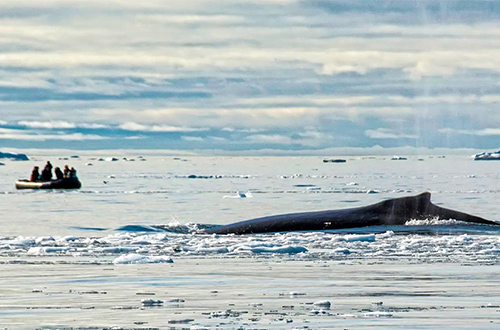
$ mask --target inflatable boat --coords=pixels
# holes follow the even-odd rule
[[[43,182],[33,182],[25,179],[21,179],[17,181],[15,185],[17,189],[77,189],[81,188],[81,183],[77,177],[71,178],[64,178],[62,179]]]

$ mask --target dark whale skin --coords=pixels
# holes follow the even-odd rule
[[[361,227],[387,225],[403,225],[408,221],[414,219],[420,220],[432,218],[451,219],[468,222],[492,225],[499,225],[499,223],[469,214],[437,206],[432,203],[430,193],[426,192],[419,195],[397,198],[362,207],[332,210],[275,215],[248,220],[214,228],[206,229],[204,233],[213,234],[247,234],[294,231],[315,231]]]

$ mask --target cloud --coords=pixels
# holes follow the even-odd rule
[[[48,122],[28,121],[20,121],[19,120],[18,125],[27,127],[31,128],[35,128],[56,129],[69,129],[77,127],[74,123],[70,123],[65,121],[52,121]]]
[[[467,130],[448,128],[444,128],[442,129],[438,129],[439,133],[451,135],[466,135],[487,136],[500,136],[500,129],[498,128],[487,128],[475,130]]]
[[[43,129],[72,129],[76,128],[95,129],[105,129],[110,128],[110,126],[96,123],[79,123],[77,124],[72,122],[62,121],[20,121],[16,124],[23,127]]]
[[[375,1],[245,0],[234,2],[223,0],[162,1],[132,2],[124,0],[76,2],[68,0],[50,0],[42,2],[5,0],[0,18],[0,103],[3,126],[27,128],[21,132],[2,132],[30,139],[51,139],[44,146],[67,147],[60,136],[76,139],[95,137],[86,144],[89,148],[110,147],[160,147],[159,138],[172,142],[179,149],[193,147],[186,137],[200,141],[208,148],[265,148],[268,143],[274,150],[294,148],[312,149],[339,146],[371,146],[375,141],[387,147],[406,139],[418,139],[418,143],[430,147],[449,146],[452,140],[458,146],[471,146],[467,139],[442,139],[443,134],[473,135],[476,143],[485,147],[492,144],[500,122],[500,44],[500,6],[493,1]],[[99,139],[110,137],[104,144]]]
[[[205,140],[201,137],[187,136],[181,136],[181,139],[186,141],[195,142],[201,142]]]
[[[195,132],[206,131],[209,129],[205,128],[179,127],[163,125],[144,125],[133,122],[127,122],[118,126],[119,128],[124,130],[133,131],[156,132]]]
[[[383,128],[379,128],[375,130],[370,129],[365,131],[365,135],[370,138],[373,139],[417,139],[418,137],[417,135],[411,134],[399,133],[392,131],[394,130]]]
[[[294,143],[294,142],[290,137],[282,135],[265,135],[260,134],[256,135],[252,135],[247,137],[246,140],[247,141],[251,143],[268,144],[277,144],[288,145]]]
[[[68,134],[60,132],[61,133],[55,132],[57,134],[40,134],[34,131],[26,130],[12,129],[0,128],[0,139],[5,140],[14,140],[37,141],[59,140],[62,141],[74,141],[97,140],[104,140],[109,138],[103,136],[78,133],[72,133]]]

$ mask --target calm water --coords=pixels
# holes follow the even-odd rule
[[[177,159],[170,157],[147,157],[145,161],[100,161],[86,157],[60,161],[55,157],[44,157],[34,161],[20,162],[6,162],[6,166],[0,166],[0,193],[2,197],[0,207],[3,224],[2,235],[96,235],[79,230],[79,227],[104,229],[112,231],[124,225],[137,224],[165,224],[175,220],[181,223],[199,223],[224,224],[259,216],[296,211],[316,210],[360,206],[386,199],[431,191],[433,202],[492,219],[498,218],[498,207],[494,201],[498,199],[500,192],[499,162],[475,162],[466,157],[431,158],[427,157],[416,158],[405,161],[391,161],[387,158],[349,158],[346,164],[323,164],[321,158],[312,157],[306,158],[223,158],[197,157]],[[42,166],[48,158],[56,166],[68,163],[77,168],[83,185],[81,190],[71,192],[49,191],[16,191],[13,184],[17,178],[27,178],[34,164]],[[245,192],[250,191],[253,198],[237,199],[223,197],[235,195],[238,191]],[[190,174],[201,178],[189,178]],[[378,193],[367,195],[367,191]]]
[[[500,162],[475,162],[466,156],[416,157],[403,161],[391,161],[389,157],[345,157],[347,164],[323,163],[321,157],[194,157],[148,156],[144,158],[115,155],[120,161],[99,161],[98,157],[82,156],[77,159],[60,160],[56,157],[38,157],[26,162],[5,161],[6,165],[0,167],[0,209],[2,228],[0,235],[0,324],[9,329],[96,327],[183,329],[241,328],[276,329],[374,328],[498,328],[500,304],[497,275],[500,270],[500,238],[498,229],[490,226],[462,224],[449,220],[430,219],[401,226],[369,228],[321,233],[294,233],[219,237],[193,233],[192,229],[209,224],[223,224],[271,214],[361,206],[387,199],[431,191],[433,203],[499,221]],[[34,165],[42,166],[47,159],[57,166],[68,164],[77,168],[83,187],[77,191],[15,191],[15,179],[28,176]],[[140,303],[143,298],[154,298],[164,302],[153,307]],[[332,302],[330,310],[320,303],[325,300]]]

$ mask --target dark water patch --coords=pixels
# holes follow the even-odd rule
[[[394,225],[386,226],[386,225],[366,227],[348,228],[328,230],[324,230],[324,232],[332,233],[353,234],[378,234],[390,231],[397,235],[447,235],[461,235],[465,234],[472,235],[500,235],[500,226],[484,224],[466,223],[462,223],[458,224],[435,224],[413,225]]]
[[[361,201],[359,200],[343,200],[338,202],[342,203],[357,203]]]
[[[307,188],[312,187],[316,187],[316,185],[312,184],[296,184],[298,185],[294,185],[294,187]]]
[[[67,228],[74,229],[88,231],[103,231],[108,230],[108,228],[90,227],[72,226],[71,226]]]

